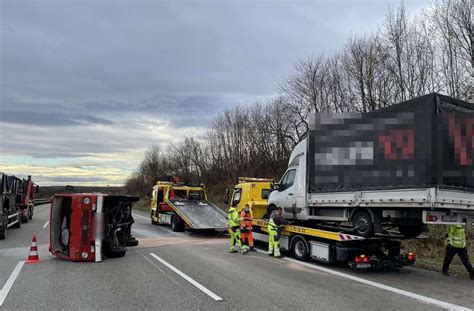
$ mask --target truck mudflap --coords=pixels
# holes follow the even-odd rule
[[[170,203],[171,208],[183,219],[190,228],[195,229],[214,229],[225,230],[228,226],[226,213],[208,201],[202,200],[176,200]]]

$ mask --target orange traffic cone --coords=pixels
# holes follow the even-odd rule
[[[37,245],[36,235],[33,235],[32,242],[30,249],[29,255],[26,261],[27,264],[39,263],[41,261],[39,258],[38,252]]]

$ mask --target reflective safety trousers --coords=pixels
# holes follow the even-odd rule
[[[463,225],[447,225],[447,243],[453,247],[456,248],[465,248],[466,246],[465,229]]]
[[[268,224],[269,244],[268,253],[269,255],[274,254],[274,256],[279,257],[280,255],[280,245],[281,227],[276,225],[272,218],[271,218]]]

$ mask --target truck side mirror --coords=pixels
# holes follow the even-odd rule
[[[37,194],[40,190],[40,189],[39,185],[36,185],[36,192]]]
[[[281,185],[278,183],[273,183],[271,186],[271,190],[273,191],[277,190],[275,191],[281,191]]]

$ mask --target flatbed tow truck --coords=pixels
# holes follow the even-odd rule
[[[304,261],[311,259],[325,263],[346,263],[355,270],[361,270],[389,268],[398,268],[415,264],[416,254],[409,252],[405,254],[401,253],[401,241],[407,238],[402,235],[386,231],[369,238],[347,233],[338,229],[322,228],[312,224],[291,224],[282,226],[282,236],[280,240],[280,246],[282,250],[291,252],[296,259]],[[240,210],[248,203],[254,216],[253,225],[253,235],[255,240],[268,243],[268,222],[267,205],[262,203],[268,198],[268,190],[271,186],[271,179],[240,177],[232,192],[227,194],[225,201],[229,201]]]
[[[171,225],[173,232],[181,232],[187,229],[194,229],[201,230],[212,229],[222,231],[226,230],[228,226],[226,213],[207,200],[207,196],[204,186],[200,185],[196,186],[175,182],[158,181],[153,188],[152,192],[150,216],[152,225]]]
[[[282,236],[280,240],[280,246],[282,250],[289,251],[296,259],[304,261],[311,259],[326,263],[346,262],[351,268],[358,270],[368,269],[397,268],[414,264],[416,260],[416,254],[410,252],[403,255],[401,253],[401,241],[404,237],[400,235],[392,234],[388,233],[384,234],[379,234],[371,238],[366,238],[359,236],[340,232],[336,232],[298,225],[284,225],[282,229]],[[268,232],[267,230],[268,220],[264,219],[255,219],[253,222],[253,235],[255,240],[268,243]]]

